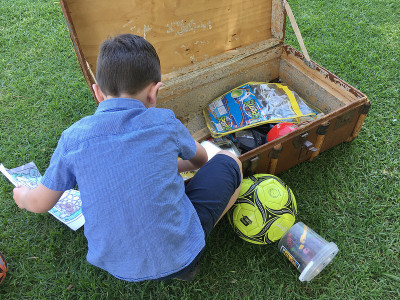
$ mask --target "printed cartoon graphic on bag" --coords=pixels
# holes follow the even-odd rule
[[[207,126],[213,137],[220,137],[242,129],[257,126],[266,123],[277,123],[283,121],[295,123],[302,121],[307,117],[315,119],[319,111],[309,107],[299,95],[283,84],[275,83],[268,83],[248,82],[228,92],[209,103],[203,110]]]

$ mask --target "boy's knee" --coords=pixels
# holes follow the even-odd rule
[[[235,160],[239,167],[241,174],[243,173],[242,170],[242,164],[240,160],[236,157],[236,155],[229,151],[225,150],[222,150],[217,153],[217,154],[221,154],[226,155],[231,157]]]

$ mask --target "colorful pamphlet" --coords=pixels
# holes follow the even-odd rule
[[[81,207],[82,203],[79,190],[72,190],[65,191],[57,203],[49,212],[50,214],[73,230],[76,230],[83,226],[85,221]],[[0,170],[14,186],[25,186],[32,189],[39,185],[42,176],[34,163],[30,161],[30,163],[23,165],[13,169],[6,169],[3,164],[0,164]]]

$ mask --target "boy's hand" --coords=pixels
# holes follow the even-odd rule
[[[40,183],[36,188],[32,189],[25,187],[18,187],[14,188],[13,193],[13,197],[15,201],[19,208],[28,210],[29,211],[37,213],[41,213],[46,212],[52,208],[57,202],[62,195],[64,191],[54,191],[49,189]]]
[[[30,189],[27,187],[23,186],[19,186],[19,187],[14,188],[13,193],[13,197],[15,201],[15,202],[20,209],[25,209],[24,200],[25,198],[26,200],[26,196]]]

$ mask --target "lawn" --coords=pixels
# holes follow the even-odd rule
[[[400,2],[396,0],[291,0],[291,5],[311,58],[368,96],[373,105],[358,137],[352,142],[339,145],[323,153],[312,163],[305,162],[279,175],[292,189],[298,202],[298,218],[328,240],[336,243],[340,250],[333,262],[309,284],[298,281],[299,273],[278,250],[276,244],[261,246],[246,243],[235,235],[226,219],[222,220],[211,235],[202,262],[202,271],[193,283],[177,281],[130,283],[118,280],[86,262],[86,241],[82,229],[74,232],[48,214],[35,214],[19,210],[12,199],[12,186],[4,177],[0,179],[0,250],[8,260],[10,270],[5,280],[0,286],[0,299],[312,299],[394,299],[400,297],[400,165],[399,157],[400,123]],[[67,28],[58,2],[41,0],[1,0],[0,8],[0,162],[11,168],[32,161],[44,172],[62,131],[81,118],[94,112],[96,106],[82,75],[70,41]],[[287,22],[286,42],[299,48],[293,32]]]

